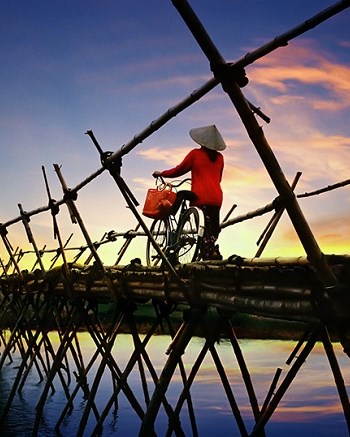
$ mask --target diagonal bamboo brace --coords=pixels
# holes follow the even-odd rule
[[[66,199],[66,203],[69,210],[71,214],[73,214],[81,230],[91,252],[99,269],[103,275],[104,279],[109,290],[115,298],[115,290],[112,281],[108,275],[106,270],[101,260],[91,239],[89,235],[82,219],[75,204],[73,199],[68,196]],[[63,192],[66,193],[69,191],[60,169],[60,167],[56,164],[54,164],[54,168],[57,174],[62,186]]]
[[[208,59],[215,77],[220,81],[224,90],[229,96],[239,115],[246,129],[248,134],[265,166],[278,192],[310,261],[316,269],[320,278],[325,285],[332,285],[337,283],[337,279],[325,261],[324,257],[302,212],[291,187],[288,183],[276,158],[265,137],[262,129],[257,122],[254,115],[237,82],[241,81],[244,74],[236,69],[232,70],[230,65],[226,63],[203,26],[186,0],[172,0],[177,9],[204,53]],[[321,300],[318,294],[316,301]]]

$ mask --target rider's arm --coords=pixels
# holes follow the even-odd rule
[[[168,178],[172,178],[181,176],[190,171],[191,171],[192,167],[195,150],[190,151],[188,154],[180,164],[173,168],[166,170],[162,171],[159,176],[167,177]]]

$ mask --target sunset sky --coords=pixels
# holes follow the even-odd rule
[[[19,215],[18,203],[29,212],[48,203],[41,167],[45,166],[54,199],[62,199],[62,190],[52,164],[59,164],[68,186],[74,187],[100,167],[98,153],[85,132],[92,129],[104,150],[117,151],[162,114],[212,78],[208,62],[170,0],[121,0],[115,1],[69,0],[37,0],[28,2],[0,0],[0,60],[0,140],[1,150],[0,173],[1,197],[0,222],[5,223]],[[350,8],[246,68],[249,83],[243,90],[245,96],[271,118],[271,124],[259,121],[287,179],[291,182],[298,171],[303,172],[296,190],[298,194],[321,188],[350,178],[350,35],[349,30]],[[189,128],[216,124],[227,144],[223,182],[224,198],[222,217],[234,203],[238,205],[232,216],[245,214],[272,202],[277,193],[231,102],[219,85],[206,96],[173,119],[123,159],[122,174],[142,206],[147,188],[154,186],[152,171],[173,167],[195,145],[188,135]],[[291,2],[252,0],[190,0],[191,4],[226,61],[235,61],[335,3],[328,0],[295,0]],[[350,185],[324,194],[300,200],[302,210],[323,252],[328,253],[350,253]],[[107,230],[124,231],[135,227],[136,222],[122,199],[112,178],[106,172],[79,192],[77,206],[93,241],[98,241]],[[268,215],[223,229],[219,241],[223,255],[255,256],[256,242],[272,214]],[[306,255],[286,213],[267,247],[264,256]],[[58,244],[53,238],[51,214],[44,213],[33,216],[30,223],[38,247],[56,248]],[[57,218],[64,241],[73,232],[72,245],[79,246],[85,242],[78,227],[72,224],[63,205]],[[31,249],[21,223],[8,227],[8,238],[14,248]],[[111,249],[101,248],[101,256],[107,264],[113,262],[123,241],[121,237]],[[143,243],[133,243],[129,257],[144,255]],[[1,242],[0,257],[6,261],[8,256]]]

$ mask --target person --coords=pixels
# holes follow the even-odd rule
[[[191,205],[199,207],[203,212],[204,216],[204,234],[200,242],[200,255],[202,260],[217,259],[222,259],[219,249],[219,247],[216,243],[220,230],[220,211],[223,199],[223,195],[221,183],[224,165],[224,160],[223,156],[220,152],[226,149],[226,145],[220,133],[215,125],[192,128],[189,132],[190,137],[202,147],[193,149],[186,155],[182,162],[173,168],[166,170],[153,172],[153,177],[175,178],[183,175],[188,172],[191,172],[191,191],[194,195],[190,203]]]

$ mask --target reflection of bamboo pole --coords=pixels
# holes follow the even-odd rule
[[[159,409],[177,365],[187,346],[194,334],[197,325],[199,313],[196,311],[191,314],[190,318],[186,323],[186,325],[173,347],[166,363],[159,378],[158,384],[157,384],[143,420],[139,435],[141,437],[147,437],[154,434],[154,425]]]
[[[272,398],[274,393],[280,376],[282,372],[282,370],[281,368],[277,368],[273,380],[266,396],[265,400],[261,409],[261,414],[265,414],[264,413]]]
[[[273,233],[285,209],[283,205],[273,214],[272,220],[266,228],[264,233],[262,234],[263,238],[261,244],[259,239],[258,241],[258,246],[260,242],[260,245],[255,256],[260,257],[262,253]],[[295,177],[290,188],[294,191],[295,188],[300,178],[302,172],[298,172]]]
[[[241,436],[248,436],[248,434],[242,417],[237,403],[234,396],[224,368],[215,347],[214,342],[209,342],[209,348],[218,373],[220,377],[222,384],[228,400],[233,414],[236,420],[237,425],[240,432]],[[210,336],[207,332],[206,334],[206,339]]]
[[[243,380],[245,384],[255,420],[257,421],[260,413],[259,411],[259,407],[258,403],[252,382],[249,371],[247,366],[241,349],[238,341],[232,324],[230,320],[226,318],[225,322],[228,328],[229,338],[234,352],[242,375]]]
[[[315,330],[310,337],[305,346],[294,363],[279,387],[275,393],[275,396],[273,397],[261,416],[252,433],[251,432],[251,436],[259,436],[261,431],[262,431],[270,418],[277,407],[279,403],[293,381],[299,370],[304,363],[311,352],[319,336],[319,330],[315,328]]]
[[[139,353],[145,350],[146,346],[154,334],[159,323],[158,319],[153,325],[146,335],[141,344],[139,349],[134,349],[134,350],[125,368],[118,381],[117,389],[113,393],[106,405],[103,411],[100,415],[100,418],[91,434],[91,437],[100,435],[101,430],[103,423],[109,412],[113,404],[116,400],[119,393],[123,388],[126,382],[129,375],[133,369],[137,361]],[[156,385],[158,381],[157,375],[152,372],[152,377]],[[143,419],[143,412],[135,410],[141,419]]]
[[[182,380],[184,385],[182,394],[179,397],[178,402],[175,408],[174,413],[175,418],[179,418],[180,413],[182,405],[183,404],[179,402],[182,397],[183,401],[187,400],[187,407],[190,421],[192,430],[192,435],[197,437],[198,433],[198,429],[196,421],[192,398],[189,390],[185,390],[188,383],[188,378],[186,372],[185,366],[181,358],[179,361],[179,368]],[[165,317],[171,338],[174,338],[176,334],[174,327],[170,319],[169,315],[162,315]],[[172,422],[169,426],[166,437],[169,437],[173,435],[172,431],[174,427]],[[158,308],[155,305],[156,313]]]
[[[344,414],[346,421],[349,434],[350,432],[350,408],[349,399],[342,374],[338,364],[330,338],[326,327],[324,327],[322,333],[322,340],[326,354],[330,364],[338,391],[339,396],[343,408]]]

